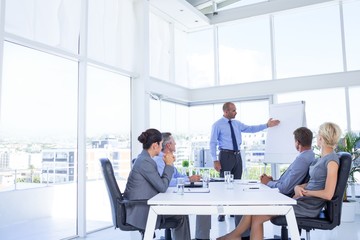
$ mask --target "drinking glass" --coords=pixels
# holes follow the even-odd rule
[[[209,170],[204,170],[202,175],[203,187],[205,188],[209,188],[210,177],[210,173]]]
[[[227,188],[229,189],[233,189],[234,187],[234,175],[232,174],[230,174],[227,179]]]
[[[177,193],[181,195],[185,194],[184,193],[184,182],[185,182],[184,178],[177,178]]]
[[[224,180],[225,184],[228,184],[230,175],[232,173],[229,171],[224,171]]]

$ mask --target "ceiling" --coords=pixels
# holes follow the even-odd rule
[[[335,1],[336,0],[149,0],[152,10],[185,31],[192,31],[211,26],[212,25],[230,21],[278,12],[320,3]]]
[[[265,2],[269,0],[185,0],[205,15],[210,14],[216,14],[221,11],[228,9],[239,7],[243,6],[250,5],[261,2]]]

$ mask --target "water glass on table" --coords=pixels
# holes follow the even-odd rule
[[[227,184],[226,185],[228,189],[233,189],[234,187],[234,175],[232,174],[230,174],[227,179]]]
[[[184,187],[185,179],[183,178],[177,178],[177,193],[181,195],[185,194],[184,193]]]
[[[210,173],[209,170],[204,170],[202,175],[203,187],[205,188],[209,188],[210,177]]]
[[[231,172],[229,171],[224,171],[224,180],[225,184],[228,184]]]

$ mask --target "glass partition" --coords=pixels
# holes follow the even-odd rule
[[[81,0],[65,1],[48,1],[26,0],[7,0],[5,6],[6,6],[5,23],[5,31],[33,41],[42,43],[68,51],[75,54],[78,53],[78,41],[80,30]]]
[[[88,3],[88,34],[87,38],[88,44],[88,57],[94,60],[129,71],[135,70],[135,57],[136,41],[135,37],[136,33],[136,20],[135,11],[136,7],[133,1],[103,0],[89,0]],[[68,2],[72,5],[72,0]]]
[[[222,25],[218,27],[219,48],[219,65],[220,85],[235,84],[265,80],[270,80],[272,77],[271,66],[270,37],[269,18],[263,17],[245,21],[237,22],[232,24]]]
[[[188,79],[191,81],[188,81],[190,88],[196,88],[212,86],[214,85],[215,74],[214,73],[214,50],[213,29],[208,29],[200,31],[197,32],[189,33],[187,37],[187,46],[186,50],[187,56],[187,60],[186,64],[188,68]]]
[[[349,90],[349,107],[351,130],[360,133],[360,110],[359,105],[360,87],[350,87]]]
[[[168,81],[170,80],[170,66],[171,52],[170,45],[171,47],[170,28],[170,24],[154,14],[150,14],[149,29],[149,40],[150,50],[149,54],[150,60],[150,75],[156,78]]]
[[[88,66],[88,73],[87,89],[86,128],[87,142],[86,153],[86,176],[87,180],[86,185],[86,206],[87,232],[112,225],[112,220],[110,208],[110,202],[101,171],[99,159],[104,158],[110,159],[121,191],[123,192],[126,180],[130,171],[131,164],[130,157],[130,78],[108,71],[96,67]]]
[[[76,157],[77,111],[77,84],[78,66],[77,62],[69,60],[14,44],[5,42],[4,47],[4,55],[3,76],[1,90],[0,152],[1,156],[0,167],[0,191],[8,191],[17,196],[9,202],[11,198],[6,198],[0,206],[0,210],[9,211],[9,217],[0,222],[0,229],[4,224],[8,226],[22,222],[30,224],[32,219],[47,219],[43,226],[52,225],[55,239],[60,239],[76,235],[76,201],[77,161]],[[30,227],[32,232],[26,232],[27,236],[36,234],[37,228]],[[67,224],[56,224],[63,221]]]
[[[274,35],[276,63],[277,78],[284,78],[338,72],[343,72],[340,21],[338,5],[333,4],[329,6],[319,6],[293,10],[287,12],[274,15]]]
[[[305,101],[305,110],[307,126],[310,129],[315,132],[317,132],[319,126],[324,122],[330,121],[338,124],[341,128],[343,132],[347,130],[345,92],[345,88],[336,88],[332,89],[326,89],[306,91],[295,92],[280,94],[277,95],[278,103],[281,103],[297,101]]]
[[[345,43],[346,48],[347,66],[347,70],[360,70],[360,30],[358,26],[360,25],[360,15],[358,14],[360,11],[360,1],[350,1],[343,4],[344,21]]]

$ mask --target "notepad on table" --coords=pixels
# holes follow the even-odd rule
[[[272,188],[266,187],[259,185],[254,185],[252,186],[247,186],[243,188],[243,191],[275,191],[279,192],[279,189],[277,188]]]
[[[210,179],[210,182],[224,182],[224,178],[222,177],[214,177]]]
[[[203,183],[201,182],[185,182],[184,187],[187,188],[201,188],[203,187]]]

